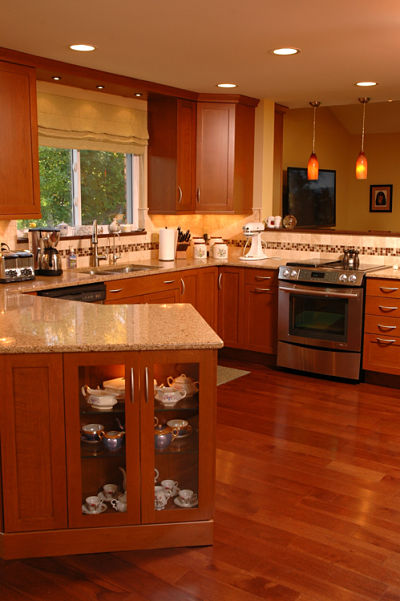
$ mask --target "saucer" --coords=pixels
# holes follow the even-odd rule
[[[84,514],[91,515],[99,514],[105,512],[107,509],[107,505],[106,505],[103,503],[102,503],[97,511],[89,511],[85,505],[83,503],[82,507],[82,511]]]
[[[166,406],[173,406],[177,404],[182,399],[170,400],[166,400],[162,398],[156,393],[155,392],[154,398],[161,403]]]
[[[178,507],[183,508],[190,508],[194,507],[198,505],[198,499],[197,494],[193,495],[192,501],[188,503],[184,503],[179,496],[174,498],[174,502]]]

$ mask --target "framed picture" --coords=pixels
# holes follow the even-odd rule
[[[370,212],[392,212],[392,185],[370,185]]]

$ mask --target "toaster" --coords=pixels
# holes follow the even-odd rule
[[[2,250],[0,254],[0,282],[3,283],[17,282],[22,281],[31,280],[35,278],[34,265],[34,258],[32,253],[28,251],[17,251],[15,252]]]

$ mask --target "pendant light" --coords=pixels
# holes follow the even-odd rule
[[[356,170],[356,179],[362,180],[367,178],[367,159],[364,152],[364,146],[365,124],[365,113],[366,105],[370,99],[369,97],[363,97],[359,98],[359,102],[363,104],[362,130],[361,143],[361,150],[357,158],[355,170]]]
[[[313,129],[312,148],[312,152],[309,158],[307,166],[307,180],[318,180],[319,170],[319,165],[317,157],[315,153],[315,139],[316,117],[316,109],[322,104],[318,101],[313,101],[309,103],[313,108]]]

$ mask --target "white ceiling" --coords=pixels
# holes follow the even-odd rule
[[[260,98],[271,98],[291,108],[306,106],[310,100],[318,99],[325,105],[354,104],[359,96],[370,95],[373,102],[400,98],[400,78],[397,73],[400,48],[400,0],[394,0],[200,0],[112,0],[1,0],[0,46],[63,61],[200,92],[214,93],[216,82],[233,81],[239,84],[238,93]],[[268,52],[271,48],[291,45],[302,49],[301,54],[290,57],[275,57]],[[78,53],[68,50],[68,44],[76,42],[93,43],[98,49],[91,53]],[[353,85],[358,80],[375,80],[381,84],[366,94]]]

